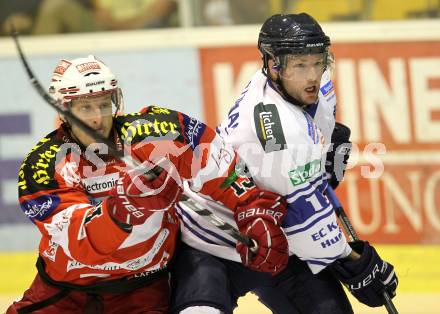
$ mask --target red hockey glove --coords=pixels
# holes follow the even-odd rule
[[[169,174],[164,169],[156,178],[150,181],[141,174],[134,174],[130,172],[125,173],[117,182],[116,186],[108,192],[111,197],[108,200],[109,213],[113,219],[123,224],[132,225],[138,225],[144,223],[146,219],[150,216],[152,212],[160,210],[166,210],[177,201],[183,190]]]
[[[252,252],[249,247],[241,243],[237,243],[236,248],[241,257],[243,264],[254,270],[276,274],[283,270],[287,264],[289,255],[288,250],[288,243],[285,235],[281,227],[281,223],[286,213],[286,203],[284,199],[278,195],[267,191],[258,191],[245,202],[238,205],[234,215],[235,220],[240,231],[245,235],[255,240],[258,245],[256,252]]]

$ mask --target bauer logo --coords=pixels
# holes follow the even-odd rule
[[[306,46],[307,48],[314,47],[320,47],[324,46],[324,43],[320,42],[318,43],[307,43]]]
[[[101,81],[90,82],[86,84],[86,87],[96,86],[97,85],[101,85],[105,84],[105,81],[103,80],[99,80]]]
[[[290,171],[289,172],[289,177],[293,185],[295,186],[299,185],[308,181],[317,174],[321,171],[321,160],[317,159],[312,161],[311,162]]]
[[[266,152],[270,152],[282,150],[286,149],[286,142],[283,131],[279,115],[275,104],[270,104],[264,105],[263,103],[259,103],[254,109],[254,119],[256,131],[261,144]]]
[[[43,220],[48,217],[59,204],[61,199],[56,195],[44,195],[37,198],[25,201],[21,203],[21,207],[27,217],[32,220]]]
[[[82,181],[83,186],[86,191],[91,194],[95,194],[107,191],[111,189],[115,186],[117,181],[119,178],[119,173],[114,173],[112,174],[84,179]]]

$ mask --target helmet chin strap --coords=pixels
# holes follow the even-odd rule
[[[273,69],[276,71],[276,78],[275,80],[273,79],[268,67],[269,67],[268,62],[269,61],[265,60],[265,63],[262,69],[263,74],[265,75],[272,84],[273,86],[282,97],[285,100],[296,106],[303,108],[311,104],[305,104],[300,101],[294,97],[290,95],[284,86],[279,73],[281,70],[282,66],[280,65]]]
[[[275,68],[274,66],[273,68],[276,72],[276,78],[277,79],[273,80],[272,75],[269,69],[269,59],[267,55],[263,55],[263,63],[262,72],[267,78],[271,84],[282,97],[285,100],[297,106],[302,108],[306,106],[307,106],[307,104],[303,104],[298,100],[290,95],[285,88],[283,83],[280,77],[279,72],[281,69],[281,65],[279,65]]]
[[[276,81],[275,79],[274,81],[269,73],[265,74],[271,84],[275,89],[281,96],[283,99],[294,105],[302,108],[308,105],[301,102],[297,99],[291,96],[286,90],[278,72],[277,73]]]
[[[114,103],[116,108],[114,113],[113,116],[115,118],[119,115],[123,114],[125,109],[125,105],[123,96],[122,91],[119,87],[114,93],[115,97],[114,101],[112,98],[112,100]],[[113,96],[112,97],[113,99]]]
[[[60,119],[64,128],[68,133],[73,140],[79,144],[84,147],[86,146],[74,133],[72,129],[72,124],[69,120],[69,119],[65,117],[60,115]],[[112,126],[112,130],[110,133],[109,138],[112,136],[113,132],[113,128]],[[113,116],[116,117],[116,115]]]
[[[274,82],[275,85],[278,91],[283,98],[294,105],[298,106],[302,108],[308,105],[304,104],[295,98],[290,95],[285,88],[283,83],[281,79],[279,74],[278,73],[277,78]]]
[[[71,126],[70,122],[66,121],[62,124],[64,124],[65,131],[67,131],[69,136],[83,149],[85,150],[87,148],[86,144],[81,141],[74,133]],[[114,134],[114,130],[112,126],[112,129],[108,137],[110,139],[115,136],[117,136],[115,132]],[[103,154],[105,155],[99,156],[102,158],[107,158],[107,155]],[[95,153],[99,152],[97,151],[98,147],[94,148],[96,149],[92,149],[96,152]],[[108,155],[109,158],[112,158],[111,155]]]

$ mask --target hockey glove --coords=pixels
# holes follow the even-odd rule
[[[285,235],[281,227],[281,223],[286,213],[286,204],[284,199],[278,195],[267,191],[258,191],[245,202],[238,205],[234,215],[234,217],[240,232],[256,241],[258,245],[254,253],[249,247],[241,243],[237,243],[236,250],[240,254],[243,264],[251,269],[258,271],[276,274],[283,270],[287,264],[289,255],[288,250],[288,243]]]
[[[332,135],[331,139],[332,145],[327,153],[325,169],[326,169],[327,179],[331,187],[334,189],[338,186],[340,181],[342,181],[350,154],[352,145],[351,141],[349,140],[351,132],[348,127],[340,123],[336,122]]]
[[[122,224],[122,226],[138,225],[144,223],[146,219],[150,216],[152,212],[160,210],[165,210],[172,206],[182,193],[182,189],[164,169],[156,178],[150,181],[141,174],[133,174],[133,172],[126,172],[118,181],[114,188],[108,192],[111,197],[107,201],[110,216],[116,221]]]
[[[356,241],[349,244],[354,251],[361,255],[359,259],[348,261],[343,259],[335,261],[331,266],[337,278],[344,283],[353,295],[362,303],[372,307],[382,306],[385,302],[382,293],[386,290],[391,298],[395,296],[398,280],[393,265],[382,260],[374,248],[365,241]]]

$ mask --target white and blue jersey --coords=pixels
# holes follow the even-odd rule
[[[228,117],[218,126],[217,131],[227,143],[232,145],[241,159],[246,165],[255,183],[260,189],[272,191],[284,196],[288,204],[288,211],[283,223],[283,227],[289,243],[290,255],[296,255],[302,260],[307,262],[312,272],[317,273],[335,260],[348,255],[352,251],[338,225],[334,209],[324,194],[327,184],[325,177],[325,159],[327,150],[331,142],[331,134],[334,128],[336,99],[332,83],[326,71],[322,77],[318,103],[303,109],[288,102],[273,89],[264,75],[259,70],[252,78],[229,112]],[[182,229],[183,241],[198,249],[223,258],[240,261],[239,255],[235,251],[235,240],[213,227],[202,218],[180,204],[178,210],[182,218]],[[230,224],[235,225],[231,210],[220,211],[216,208],[212,209]]]

